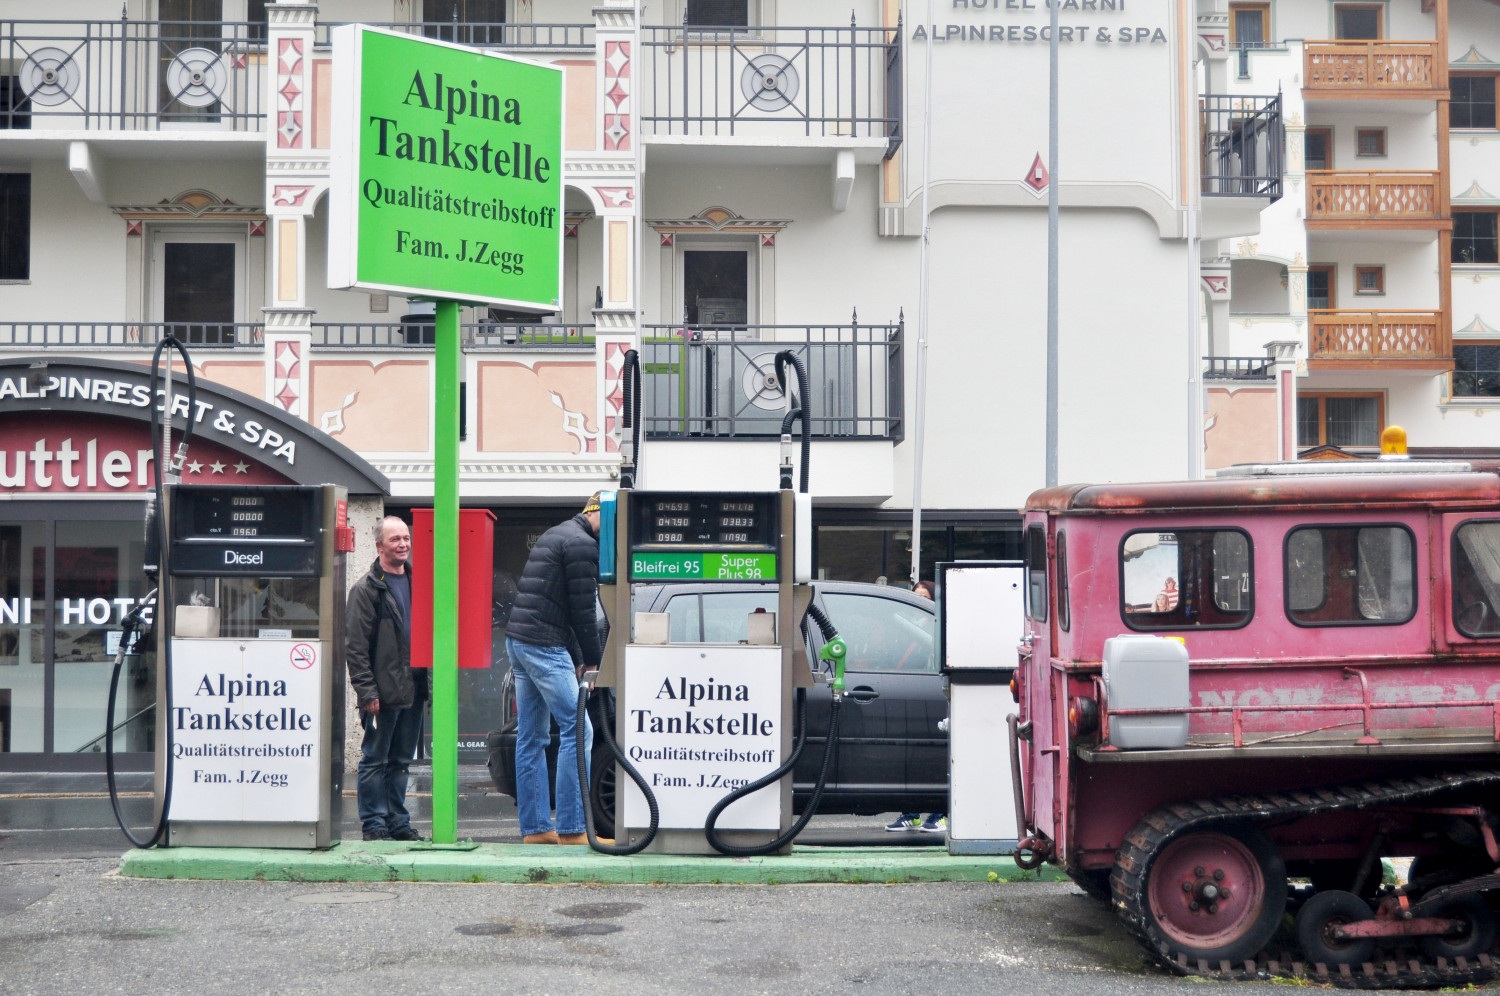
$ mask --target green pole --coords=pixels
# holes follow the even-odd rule
[[[458,302],[441,300],[436,303],[435,340],[435,427],[434,498],[433,598],[432,751],[432,842],[439,844],[456,844],[457,774],[457,715],[459,480],[458,460],[460,363]]]

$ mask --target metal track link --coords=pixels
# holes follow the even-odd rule
[[[1172,839],[1186,831],[1237,822],[1261,822],[1349,809],[1361,809],[1413,803],[1441,794],[1500,787],[1500,769],[1469,769],[1460,771],[1407,776],[1282,793],[1189,801],[1170,804],[1147,814],[1125,838],[1110,876],[1112,906],[1149,952],[1164,966],[1182,975],[1222,980],[1262,980],[1275,977],[1314,981],[1343,988],[1374,989],[1458,986],[1500,978],[1500,965],[1487,953],[1473,960],[1424,959],[1416,950],[1399,949],[1401,957],[1355,966],[1308,965],[1289,952],[1265,948],[1252,959],[1237,963],[1190,960],[1149,925],[1145,913],[1147,875],[1156,855]]]

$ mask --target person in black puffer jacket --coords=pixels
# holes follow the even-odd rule
[[[576,751],[576,723],[585,723],[586,758],[592,750],[592,730],[585,712],[580,718],[577,706],[579,684],[575,660],[585,668],[598,668],[602,656],[596,616],[598,559],[599,493],[593,494],[580,514],[546,531],[532,549],[520,579],[507,630],[506,648],[514,677],[517,714],[516,769],[516,798],[523,843],[587,844]],[[560,736],[555,779],[556,821],[554,826],[549,800],[546,751],[550,737],[550,720],[556,720]]]

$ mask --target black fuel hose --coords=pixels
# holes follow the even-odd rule
[[[641,839],[629,845],[605,844],[597,836],[594,828],[585,736],[586,710],[590,689],[588,685],[580,685],[578,701],[578,720],[575,725],[576,755],[587,837],[590,848],[601,853],[620,856],[635,854],[645,849],[655,837],[659,824],[659,809],[655,797],[646,781],[620,750],[606,722],[600,724],[600,732],[611,754],[643,793],[649,808],[649,827]],[[616,830],[617,835],[623,824],[617,807]]]
[[[106,773],[112,807],[121,830],[133,846],[143,848],[170,843],[167,833],[174,770],[173,755],[175,741],[171,723],[173,697],[171,685],[173,613],[165,498],[166,479],[176,459],[165,444],[174,414],[170,409],[160,413],[166,419],[163,425],[155,403],[151,407],[151,435],[154,463],[156,514],[148,519],[148,530],[154,530],[160,563],[154,624],[158,635],[163,701],[158,703],[157,720],[164,732],[163,780],[160,813],[152,835],[144,840],[137,837],[127,825],[120,810],[113,761],[113,718],[118,688],[118,675],[124,656],[118,656],[107,702]],[[154,402],[155,386],[162,380],[161,359],[164,351],[172,347],[179,353],[184,364],[188,403],[184,434],[176,452],[185,457],[193,432],[192,412],[196,410],[196,378],[186,346],[168,331],[158,342],[153,352],[151,373]],[[172,380],[171,360],[169,356],[166,371],[166,381]]]
[[[117,701],[119,680],[128,651],[135,649],[142,635],[139,631],[145,607],[157,597],[157,590],[152,589],[122,621],[122,632],[112,671],[108,695],[109,711],[106,718],[105,753],[106,777],[111,805],[118,825],[136,846],[150,846],[150,843],[140,843],[131,835],[120,807],[114,761],[114,738],[115,726],[113,722],[114,709]]]
[[[797,375],[799,398],[798,407],[787,414],[788,418],[783,421],[783,434],[789,433],[791,416],[800,416],[801,425],[800,444],[801,465],[800,470],[800,493],[808,493],[810,460],[810,422],[808,414],[810,403],[806,370],[800,358],[792,350],[783,350],[775,356],[776,375],[780,383],[786,384],[785,367],[791,364]]]

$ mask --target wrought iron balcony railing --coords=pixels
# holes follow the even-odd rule
[[[803,362],[812,395],[809,432],[818,438],[903,439],[903,322],[890,325],[796,326],[644,326],[639,347],[642,378],[642,425],[648,437],[673,439],[779,436],[786,407],[783,385],[776,379],[775,356],[789,349]]]
[[[236,131],[262,131],[264,74],[274,69],[266,58],[265,24],[212,21],[132,21],[123,18],[109,21],[0,20],[0,82],[0,129],[164,130],[184,126]]]
[[[641,42],[646,60],[638,80],[642,125],[648,134],[693,136],[885,138],[887,159],[892,156],[902,141],[900,28],[858,28],[852,21],[849,27],[732,27],[656,26],[641,28]]]
[[[1282,104],[1281,96],[1238,96],[1209,94],[1200,97],[1202,161],[1202,193],[1206,196],[1238,196],[1267,197],[1273,202],[1281,197],[1284,168]]]
[[[1423,361],[1429,364],[1451,363],[1453,358],[1451,339],[1445,329],[1441,311],[1383,311],[1309,310],[1309,360],[1402,361]]]
[[[1439,175],[1436,171],[1367,171],[1311,170],[1307,172],[1308,190],[1307,218],[1311,220],[1348,221],[1436,221],[1443,217],[1438,195]]]
[[[374,27],[438,40],[479,47],[527,49],[593,49],[595,25],[591,23],[500,23],[444,20],[427,22],[358,22]],[[319,22],[315,30],[315,45],[325,47],[330,44],[329,30],[343,22]]]
[[[1266,356],[1238,357],[1210,356],[1204,358],[1204,377],[1209,380],[1251,381],[1269,381],[1274,379],[1274,359]]]
[[[150,350],[169,332],[182,342],[193,347],[217,347],[254,346],[263,343],[263,325],[256,323],[196,323],[64,322],[0,322],[0,349],[32,348],[95,349],[127,349]]]
[[[594,325],[490,323],[460,325],[461,348],[465,350],[499,349],[513,347],[594,347]],[[398,348],[430,346],[435,345],[435,326],[431,320],[400,323],[313,323],[311,343],[314,348]]]
[[[1304,48],[1304,89],[1309,96],[1368,96],[1371,92],[1396,97],[1406,95],[1426,97],[1432,91],[1446,90],[1448,86],[1448,70],[1438,57],[1439,46],[1437,41],[1308,41]]]

